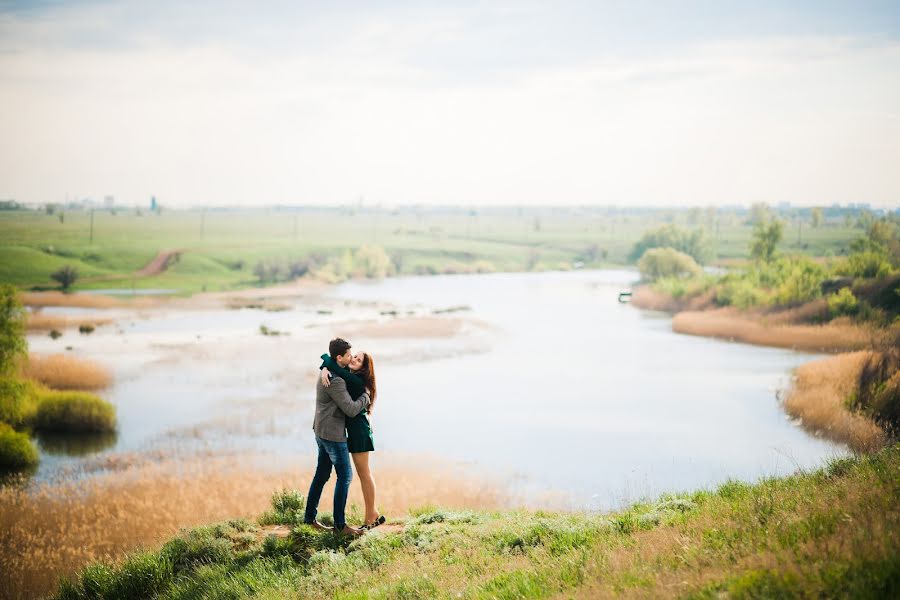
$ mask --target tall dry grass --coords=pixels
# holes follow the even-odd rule
[[[23,376],[59,390],[96,390],[108,387],[111,381],[111,376],[108,370],[101,365],[91,361],[61,354],[43,356],[35,354],[30,354],[26,363],[23,368]]]
[[[796,369],[794,382],[784,401],[784,407],[791,416],[800,419],[805,428],[833,440],[844,443],[856,452],[873,452],[884,446],[889,439],[884,431],[869,418],[850,410],[847,403],[849,397],[857,388],[860,372],[873,353],[866,351],[860,351],[827,358],[802,365]]]
[[[57,306],[87,308],[111,308],[121,306],[122,302],[115,298],[108,296],[85,294],[69,294],[53,291],[47,292],[25,292],[21,294],[22,304],[26,306],[38,307],[53,306]]]
[[[672,328],[676,333],[719,338],[753,344],[820,352],[854,351],[872,347],[885,333],[847,322],[834,322],[822,325],[782,324],[765,324],[761,317],[748,317],[739,315],[734,309],[721,309],[702,311],[688,311],[679,313],[673,317]]]
[[[28,313],[26,328],[30,331],[40,331],[61,330],[82,325],[92,325],[95,327],[113,322],[111,318],[83,317],[68,317],[60,315],[47,315],[40,312]]]
[[[39,597],[55,589],[59,575],[71,575],[93,560],[112,559],[138,547],[158,545],[180,529],[236,517],[255,517],[270,507],[272,493],[283,488],[296,488],[306,494],[315,463],[314,457],[297,457],[293,469],[264,469],[250,461],[221,458],[200,458],[188,461],[165,460],[155,464],[138,463],[119,472],[92,477],[81,481],[54,485],[46,484],[28,491],[11,487],[0,488],[0,598]],[[375,467],[380,511],[388,515],[405,514],[409,508],[432,503],[447,507],[496,509],[507,504],[504,496],[485,483],[462,475],[451,466],[395,461],[383,457]],[[319,510],[330,511],[334,480],[333,476],[323,495]],[[364,506],[357,480],[353,481],[348,505]]]

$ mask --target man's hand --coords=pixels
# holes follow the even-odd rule
[[[324,387],[329,387],[331,383],[330,378],[330,373],[327,368],[322,368],[320,373],[322,383]]]

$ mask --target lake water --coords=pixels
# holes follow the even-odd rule
[[[529,499],[549,492],[564,497],[575,506],[605,508],[657,493],[711,486],[730,478],[749,480],[817,466],[844,449],[809,435],[787,419],[775,395],[788,384],[791,369],[817,356],[673,334],[669,317],[618,303],[617,296],[636,280],[634,271],[608,271],[415,277],[339,284],[317,303],[286,300],[291,310],[268,312],[257,309],[172,311],[119,322],[88,336],[69,333],[55,342],[44,336],[29,336],[32,351],[51,352],[71,344],[73,353],[114,366],[114,386],[102,394],[118,406],[119,434],[78,445],[59,438],[41,440],[42,462],[36,477],[48,479],[101,453],[150,451],[175,444],[180,451],[244,452],[314,452],[310,428],[314,393],[309,374],[332,334],[341,332],[343,313],[385,322],[384,307],[422,315],[461,305],[470,309],[445,318],[470,319],[491,324],[489,340],[474,351],[455,351],[452,340],[351,338],[376,358],[380,394],[374,419],[377,451],[392,455],[417,455],[464,463]],[[261,336],[261,324],[289,335]]]
[[[378,371],[379,397],[376,416],[376,444],[386,450],[423,452],[465,460],[515,478],[525,490],[538,494],[543,490],[570,492],[577,503],[607,507],[642,496],[707,486],[732,478],[748,480],[820,465],[826,458],[843,452],[841,447],[811,436],[788,420],[775,394],[789,383],[791,370],[816,355],[673,334],[669,316],[640,310],[617,301],[617,295],[637,279],[633,271],[588,272],[396,278],[377,283],[347,283],[335,289],[335,297],[357,300],[389,300],[399,305],[472,306],[472,314],[502,328],[499,342],[486,354],[402,365],[388,365]]]

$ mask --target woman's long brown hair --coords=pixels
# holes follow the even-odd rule
[[[377,388],[374,365],[374,361],[368,352],[363,352],[363,360],[359,370],[355,372],[363,381],[370,398],[370,403],[366,414],[371,414],[373,408],[376,400],[377,392]]]

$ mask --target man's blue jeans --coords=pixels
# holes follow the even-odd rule
[[[345,512],[347,497],[352,477],[352,472],[347,442],[334,442],[316,437],[318,448],[318,457],[317,468],[308,493],[305,514],[305,522],[310,524],[315,521],[319,502],[325,484],[328,480],[333,466],[337,475],[337,482],[335,486],[333,514],[335,530],[341,531],[346,525]]]

